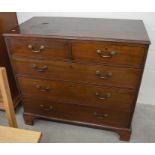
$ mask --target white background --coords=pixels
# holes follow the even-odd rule
[[[147,104],[151,104],[155,105],[155,13],[135,12],[124,12],[126,13],[120,12],[97,12],[99,13],[91,12],[76,12],[78,13],[74,12],[18,12],[17,14],[19,22],[20,23],[24,22],[24,21],[29,19],[34,16],[54,16],[81,17],[86,17],[105,18],[109,18],[128,19],[139,19],[143,20],[150,38],[152,44],[151,45],[149,51],[145,69],[141,87],[138,99],[138,103]]]

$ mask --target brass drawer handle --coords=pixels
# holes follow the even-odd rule
[[[112,97],[112,94],[110,93],[105,94],[107,95],[100,95],[97,91],[96,93],[96,97],[101,100],[104,100]]]
[[[96,112],[94,112],[93,115],[98,119],[104,119],[108,117],[110,115],[106,114],[99,114]]]
[[[48,87],[43,87],[38,84],[35,84],[35,88],[39,89],[41,92],[47,92],[51,91],[51,89],[48,85]]]
[[[41,66],[43,67],[38,67],[36,64],[32,64],[32,68],[38,71],[39,72],[45,72],[43,71],[47,70],[48,66],[47,65]]]
[[[100,57],[105,58],[110,58],[116,55],[118,53],[115,51],[103,51],[98,49],[97,51],[96,49],[96,52]]]
[[[53,110],[53,106],[46,106],[42,104],[40,106],[43,110],[48,111],[49,111]]]
[[[33,52],[36,53],[42,52],[40,51],[45,49],[45,46],[43,45],[40,46],[38,50],[37,50],[30,44],[27,46],[28,48],[29,49]]]
[[[97,70],[96,72],[96,76],[97,76],[101,79],[110,79],[108,78],[112,77],[112,72],[108,72],[107,74],[103,75],[101,74],[100,70]]]

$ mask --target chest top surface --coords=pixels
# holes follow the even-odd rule
[[[32,36],[44,36],[54,38],[76,39],[98,40],[109,41],[131,42],[136,43],[140,43],[149,44],[150,42],[149,38],[142,20],[133,20],[115,19],[85,18],[60,17],[34,17],[29,20],[23,23],[17,27],[7,33],[4,34],[4,36],[23,36],[27,35]]]

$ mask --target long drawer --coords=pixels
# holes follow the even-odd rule
[[[61,103],[50,102],[45,99],[37,98],[24,97],[23,99],[24,107],[24,112],[27,113],[31,113],[36,115],[50,118],[66,120],[83,123],[88,123],[106,126],[126,127],[129,125],[130,113],[126,112],[118,111],[115,110],[117,109],[109,109],[111,110],[94,108],[89,107],[85,107],[77,105]]]
[[[93,65],[74,63],[69,62],[51,61],[45,61],[30,59],[32,60],[24,59],[13,59],[13,63],[16,74],[22,74],[36,77],[40,77],[50,79],[57,79],[70,81],[88,83],[100,85],[112,86],[128,88],[135,88],[138,86],[140,78],[141,70],[139,69],[127,68],[117,67],[98,65]]]
[[[21,89],[22,95],[25,96],[37,96],[39,101],[40,97],[45,99],[47,98],[51,100],[52,101],[64,103],[69,103],[87,106],[98,107],[108,109],[115,109],[127,111],[131,111],[135,97],[135,91],[131,90],[112,88],[114,87],[102,87],[89,85],[85,85],[77,84],[70,82],[55,81],[45,80],[34,79],[28,78],[24,78],[20,77],[18,79]]]
[[[134,46],[118,45],[110,43],[96,42],[90,42],[85,41],[81,42],[74,42],[72,45],[72,51],[73,59],[77,61],[82,61],[99,63],[106,64],[125,65],[130,66],[139,67],[143,66],[144,61],[145,51],[144,47],[138,46]]]
[[[9,40],[8,45],[9,46],[11,55],[15,57],[17,56],[24,57],[32,58],[47,59],[68,59],[70,50],[68,41],[64,40],[56,40],[44,38],[30,38],[19,37]]]

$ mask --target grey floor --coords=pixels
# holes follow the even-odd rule
[[[41,142],[48,143],[87,143],[85,142],[90,143],[92,142],[97,143],[119,143],[122,141],[119,141],[118,136],[116,133],[108,131],[83,127],[72,125],[71,125],[44,120],[36,120],[34,126],[31,126],[25,125],[23,120],[22,113],[23,112],[22,108],[18,108],[17,111],[16,117],[17,117],[18,126],[21,128],[33,130],[40,131],[44,134],[43,135]],[[155,106],[150,105],[138,104],[136,108],[132,124],[132,134],[130,142],[149,143],[155,142]],[[0,112],[0,124],[3,125],[7,125],[7,121],[5,117],[5,113],[1,111]]]

